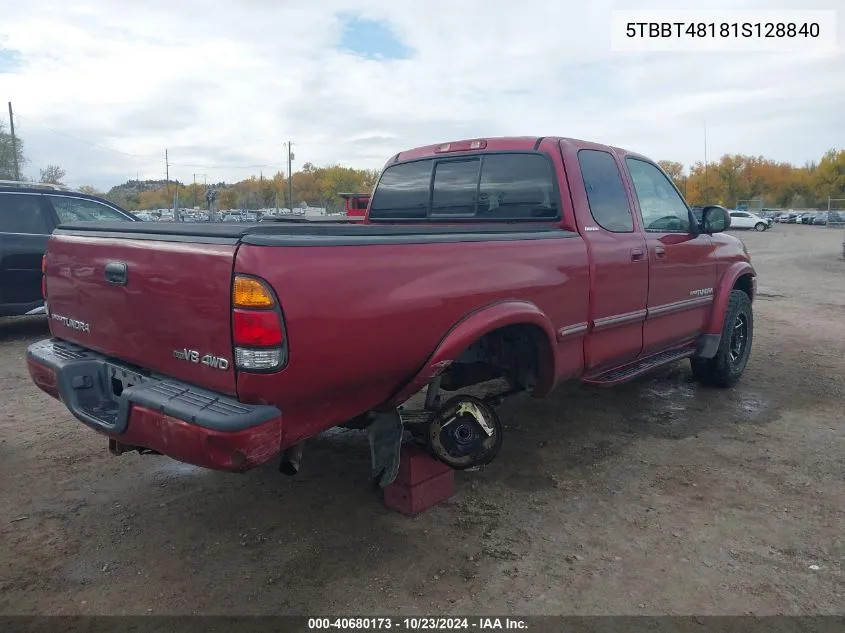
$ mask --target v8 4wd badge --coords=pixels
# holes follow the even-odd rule
[[[223,357],[220,357],[209,354],[201,355],[199,351],[186,348],[177,350],[173,350],[173,356],[178,359],[188,361],[193,363],[202,364],[216,369],[225,370],[229,369],[229,360]]]

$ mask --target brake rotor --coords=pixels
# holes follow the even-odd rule
[[[462,470],[490,463],[497,456],[502,444],[502,430],[500,421],[494,410],[481,400],[472,396],[458,395],[446,402],[435,414],[429,425],[427,437],[429,448],[435,457],[455,470]]]

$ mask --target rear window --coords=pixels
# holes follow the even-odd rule
[[[458,161],[441,161],[436,164],[435,169],[431,210],[431,217],[438,217],[447,216],[454,217],[473,217],[476,213],[476,206],[478,187],[479,170],[481,163],[480,159]]]
[[[490,154],[458,158],[427,159],[388,167],[383,174],[374,194],[370,210],[370,219],[407,219],[411,218],[501,220],[555,219],[560,216],[556,198],[554,175],[549,161],[541,154]]]

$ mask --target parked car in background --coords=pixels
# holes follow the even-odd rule
[[[41,283],[42,275],[42,260],[50,234],[57,226],[79,221],[139,221],[131,213],[104,199],[75,192],[59,186],[15,181],[0,181],[0,317],[44,313]]]
[[[841,211],[828,211],[826,217],[826,224],[841,224],[845,223],[845,212]]]
[[[828,220],[828,216],[827,212],[821,212],[814,215],[812,222],[813,225],[827,225]]]
[[[771,220],[747,211],[730,211],[731,223],[731,228],[744,229],[753,229],[761,232],[771,228],[772,222]]]

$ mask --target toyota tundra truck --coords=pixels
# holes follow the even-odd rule
[[[112,453],[152,453],[215,470],[244,471],[277,459],[282,472],[296,473],[304,441],[336,426],[365,429],[370,439],[373,479],[384,488],[396,477],[402,442],[415,442],[455,469],[478,467],[493,460],[505,438],[494,407],[504,398],[522,392],[541,399],[566,380],[609,387],[686,358],[694,377],[705,386],[732,387],[744,373],[752,345],[756,274],[742,241],[726,234],[731,218],[722,206],[707,206],[696,218],[670,178],[650,158],[623,149],[568,138],[508,137],[448,142],[399,152],[384,164],[362,223],[277,222],[257,224],[120,222],[62,224],[51,236],[43,262],[43,287],[52,336],[27,348],[28,369],[36,386],[61,401],[79,421],[106,437]],[[501,386],[484,396],[478,390],[488,384]]]

